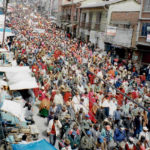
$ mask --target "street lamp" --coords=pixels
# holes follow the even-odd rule
[[[6,0],[5,11],[4,26],[3,31],[3,37],[2,44],[2,48],[4,48],[5,33],[6,23],[6,21],[7,9],[9,1],[10,0]]]

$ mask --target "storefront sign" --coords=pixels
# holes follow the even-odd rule
[[[116,34],[116,27],[109,26],[108,25],[106,34],[109,36],[115,36]]]
[[[147,40],[145,41],[150,42],[150,34],[147,34]]]

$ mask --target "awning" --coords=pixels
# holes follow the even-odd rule
[[[13,150],[57,150],[54,146],[49,143],[44,139],[39,141],[28,143],[30,144],[12,144]]]
[[[67,27],[72,27],[76,25],[77,24],[71,24],[67,25]]]
[[[66,22],[62,24],[65,26],[69,24],[69,23]]]
[[[11,32],[13,31],[9,28],[6,28],[5,31],[5,39],[8,37],[15,36],[15,34]],[[4,29],[2,28],[0,28],[0,42],[2,42],[3,38],[3,33]]]
[[[0,109],[5,112],[9,113],[14,116],[18,118],[20,121],[25,122],[23,108],[19,103],[9,100],[4,100],[2,107]]]
[[[38,87],[35,77],[32,77],[32,73],[29,67],[0,67],[0,72],[5,72],[6,76],[8,80],[8,85],[10,90],[16,90],[31,89],[36,88]]]

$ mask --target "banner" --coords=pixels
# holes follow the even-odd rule
[[[116,34],[116,27],[108,26],[107,29],[106,35],[111,36],[115,36]]]
[[[147,34],[147,40],[145,41],[150,42],[150,34]]]

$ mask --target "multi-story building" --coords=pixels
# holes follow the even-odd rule
[[[89,42],[89,41],[96,45],[102,49],[104,49],[104,37],[105,29],[107,22],[107,13],[108,11],[105,4],[107,2],[100,0],[88,0],[84,2],[83,2],[80,7],[81,11],[80,17],[79,32],[79,37],[80,35],[81,39],[87,41],[85,42]]]
[[[122,1],[116,0],[116,3],[110,4],[108,4],[108,11],[107,24],[105,38],[105,50],[110,51],[116,50],[114,51],[122,58],[129,58],[129,53],[133,60],[137,61],[140,58],[136,57],[138,56],[136,45],[137,30],[138,26],[138,21],[140,9],[140,3],[134,0]]]
[[[144,63],[150,63],[150,0],[142,0],[141,3],[141,9],[139,17],[139,26],[138,31],[137,42],[137,46],[139,54],[139,55],[141,58],[141,62]]]
[[[138,1],[132,0],[125,1],[123,0],[113,0],[108,1],[98,0],[87,0],[86,2],[82,2],[81,6],[80,7],[81,10],[80,21],[79,33],[80,37],[86,41],[90,41],[96,45],[100,48],[104,50],[111,51],[115,49],[120,57],[127,57],[128,52],[132,52],[133,54],[133,50],[136,50],[136,41],[138,22],[139,15],[140,9],[140,5]]]
[[[66,30],[67,33],[71,33],[73,37],[76,37],[77,35],[77,26],[79,22],[79,18],[80,10],[79,8],[81,4],[81,1],[84,1],[82,0],[63,0],[62,4],[61,13],[61,24],[62,28]]]

